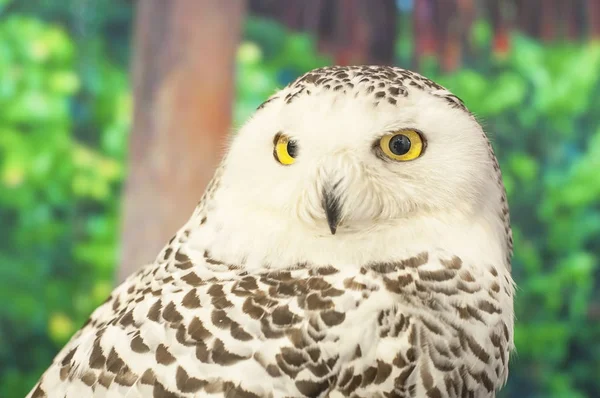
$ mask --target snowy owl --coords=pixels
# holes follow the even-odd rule
[[[391,66],[324,67],[306,73],[267,100],[233,138],[222,163],[190,219],[167,244],[153,264],[146,265],[119,286],[63,348],[28,397],[274,397],[494,397],[508,378],[509,355],[513,349],[513,283],[510,270],[512,241],[507,201],[499,166],[485,132],[460,99],[441,86],[416,73]]]

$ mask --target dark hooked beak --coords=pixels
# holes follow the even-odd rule
[[[335,235],[340,219],[341,206],[340,199],[335,193],[335,185],[332,189],[324,189],[323,192],[322,206],[323,206],[329,227],[332,235]]]

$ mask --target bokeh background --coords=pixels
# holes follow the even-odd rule
[[[502,397],[600,397],[600,42],[600,0],[303,0],[169,0],[0,0],[0,398],[23,397],[63,344],[107,296],[117,282],[152,257],[191,213],[218,161],[224,141],[266,97],[309,69],[330,64],[392,64],[416,70],[453,90],[484,123],[499,157],[509,197],[515,238],[514,277],[518,284],[516,342],[518,351],[512,360],[511,377]]]

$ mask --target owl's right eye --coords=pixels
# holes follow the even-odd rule
[[[379,142],[380,151],[387,157],[396,161],[408,161],[413,160],[421,156],[424,148],[425,142],[420,133],[415,130],[407,129],[393,133],[384,135]]]
[[[290,165],[294,163],[298,152],[298,148],[296,142],[285,135],[281,133],[277,133],[274,139],[274,144],[273,155],[278,162],[284,165]]]

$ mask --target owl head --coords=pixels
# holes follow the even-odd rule
[[[266,101],[233,138],[227,158],[223,181],[230,190],[231,198],[237,205],[265,215],[274,215],[295,228],[306,228],[316,233],[343,234],[382,228],[420,217],[428,217],[451,222],[469,217],[499,219],[503,212],[504,190],[495,156],[481,126],[460,100],[446,89],[419,74],[395,67],[359,66],[355,67],[327,67],[314,70],[302,76]]]

